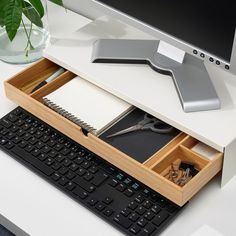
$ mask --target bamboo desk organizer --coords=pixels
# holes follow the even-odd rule
[[[193,151],[192,147],[196,145],[199,141],[184,133],[180,133],[177,137],[143,163],[139,163],[127,155],[116,149],[90,133],[86,135],[83,133],[81,128],[52,110],[42,103],[42,98],[66,83],[76,76],[76,75],[69,71],[65,72],[56,79],[41,88],[32,94],[29,92],[35,86],[35,81],[39,82],[39,78],[43,79],[43,73],[49,73],[58,66],[47,59],[43,59],[5,82],[5,89],[7,97],[42,120],[60,131],[74,140],[92,151],[107,161],[139,180],[177,204],[181,206],[185,204],[190,199],[207,183],[222,169],[223,157],[223,153],[216,151],[215,155],[211,160]],[[185,185],[182,188],[164,177],[170,167],[171,163],[181,160],[191,162],[195,165],[199,173],[195,176]]]

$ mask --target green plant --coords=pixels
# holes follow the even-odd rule
[[[33,25],[43,28],[43,25],[42,18],[45,14],[44,8],[42,2],[44,0],[0,0],[0,26],[5,28],[6,31],[8,36],[11,41],[15,38],[17,31],[21,24],[23,25],[25,33],[27,37],[27,44],[25,49],[26,53],[26,57],[27,56],[29,51],[34,49],[30,39]],[[23,16],[25,16],[30,22],[30,30],[27,31],[25,22],[24,21]],[[61,6],[63,6],[63,0],[50,0],[53,2]]]

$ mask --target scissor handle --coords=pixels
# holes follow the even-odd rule
[[[142,129],[143,130],[150,130],[154,132],[162,134],[166,134],[171,132],[175,129],[173,127],[169,125],[164,122],[161,121],[157,119],[156,120],[152,120],[148,123],[143,126]],[[163,126],[164,124],[164,128]]]

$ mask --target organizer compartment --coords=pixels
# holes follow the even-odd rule
[[[195,194],[214,176],[221,170],[222,166],[223,154],[219,152],[210,160],[190,149],[200,142],[183,133],[180,134],[164,147],[143,163],[139,163],[132,158],[108,144],[92,134],[84,135],[81,128],[52,110],[42,103],[42,98],[55,90],[75,77],[76,75],[68,71],[63,74],[53,81],[31,94],[22,89],[36,80],[46,71],[51,71],[60,67],[46,59],[43,59],[5,82],[5,89],[7,97],[31,113],[77,142],[89,149],[106,160],[129,174],[179,205],[182,206]],[[190,180],[185,186],[181,187],[170,181],[163,176],[168,169],[171,161],[178,161],[178,159],[194,162],[200,172]]]
[[[172,152],[163,157],[162,161],[161,161],[152,167],[152,170],[164,177],[170,181],[170,173],[171,171],[175,171],[179,172],[177,177],[173,180],[176,182],[180,179],[183,172],[180,168],[181,163],[185,163],[194,166],[195,170],[196,170],[197,174],[200,174],[203,169],[209,164],[209,161],[198,155],[193,152],[185,147],[181,145],[178,145]]]

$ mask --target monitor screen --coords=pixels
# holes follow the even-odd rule
[[[100,0],[100,2],[116,9],[161,31],[170,35],[195,47],[197,47],[205,51],[229,62],[233,45],[236,23],[236,16],[234,4],[234,1],[205,1],[201,0],[197,1],[187,1],[149,0],[144,1],[140,0]]]

